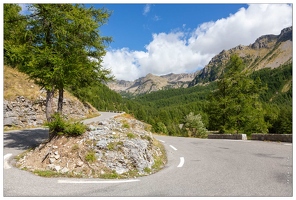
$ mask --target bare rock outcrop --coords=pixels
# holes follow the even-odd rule
[[[92,123],[88,125],[88,131],[82,135],[77,137],[73,137],[57,136],[50,141],[40,144],[40,146],[24,154],[16,164],[20,168],[25,169],[32,172],[49,170],[61,176],[93,178],[132,178],[139,176],[148,175],[163,167],[166,162],[164,150],[159,142],[153,136],[151,132],[146,131],[148,125],[135,119],[123,116],[119,116],[108,120]],[[158,167],[160,162],[162,167]]]

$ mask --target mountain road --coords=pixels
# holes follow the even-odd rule
[[[46,178],[37,176],[31,173],[17,168],[13,166],[13,157],[21,153],[31,146],[38,145],[40,142],[48,137],[48,130],[44,129],[32,129],[19,131],[4,132],[3,153],[4,157],[3,176],[3,196],[6,197],[67,197],[71,196],[82,197],[174,197],[182,196],[183,197],[207,197],[222,196],[229,197],[233,196],[238,197],[259,197],[263,196],[274,197],[293,197],[293,149],[291,143],[282,143],[244,140],[229,140],[188,138],[153,135],[156,139],[163,143],[166,149],[168,162],[164,168],[158,172],[147,176],[130,179],[88,179],[66,178]]]

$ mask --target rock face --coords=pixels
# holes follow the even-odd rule
[[[42,126],[46,120],[45,111],[45,98],[41,96],[37,99],[33,101],[28,99],[23,96],[16,96],[15,100],[9,101],[4,99],[4,126],[8,127],[12,127],[12,126],[24,128],[25,127],[35,127]],[[88,104],[84,104],[74,98],[70,99],[68,98],[64,98],[63,107],[63,114],[68,117],[74,119],[81,119],[85,118],[89,115],[99,114],[97,110]],[[57,105],[57,98],[54,98],[54,105]],[[56,110],[56,106],[54,106],[53,109]]]
[[[45,142],[38,147],[25,154],[16,164],[20,168],[24,168],[33,172],[37,170],[42,171],[49,170],[57,172],[62,176],[81,177],[93,178],[96,177],[104,178],[109,177],[114,178],[119,175],[125,178],[132,178],[136,176],[148,175],[152,173],[156,170],[154,166],[160,157],[165,155],[159,145],[158,141],[154,139],[152,133],[146,130],[148,125],[129,117],[120,116],[109,120],[93,123],[88,125],[88,131],[78,137],[72,137],[58,136],[54,138],[49,142]],[[162,167],[167,161],[163,160]]]
[[[136,95],[145,93],[149,93],[155,91],[172,88],[184,88],[188,87],[188,84],[192,81],[196,74],[197,73],[185,74],[187,73],[179,74],[173,74],[173,73],[161,76],[157,76],[150,73],[145,76],[134,81],[128,81],[120,80],[113,82],[108,83],[107,86],[111,89],[115,91],[120,93],[124,92],[125,93],[129,93],[133,95]]]
[[[251,71],[258,70],[264,68],[276,68],[282,65],[287,64],[292,62],[292,52],[293,48],[292,35],[292,26],[287,28],[283,29],[279,35],[265,35],[258,38],[254,43],[247,46],[239,45],[231,49],[221,51],[218,55],[214,56],[208,64],[200,71],[189,85],[189,86],[193,86],[197,84],[203,84],[217,80],[221,76],[222,72],[230,58],[231,54],[236,54],[242,58],[247,68]]]

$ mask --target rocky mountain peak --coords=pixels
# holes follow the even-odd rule
[[[189,86],[193,86],[197,84],[203,84],[209,82],[214,81],[219,78],[225,66],[229,60],[232,54],[237,54],[243,59],[246,66],[251,71],[258,70],[264,68],[276,68],[284,64],[292,62],[292,51],[293,47],[292,38],[292,26],[287,28],[283,29],[279,35],[264,35],[256,39],[254,43],[247,46],[239,45],[231,49],[221,51],[218,55],[214,56],[211,60],[196,76]]]

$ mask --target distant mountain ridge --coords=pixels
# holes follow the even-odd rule
[[[195,77],[197,72],[196,73],[192,73],[186,74],[188,73],[176,74],[172,73],[165,75],[160,76],[154,75],[150,73],[145,76],[135,80],[136,81],[130,81],[118,80],[113,82],[109,82],[107,85],[109,88],[115,91],[120,93],[124,92],[125,93],[129,93],[133,95],[143,94],[144,93],[148,93],[164,89],[173,88],[187,88],[189,84],[194,78]]]
[[[219,78],[224,69],[232,54],[237,54],[243,59],[247,69],[250,71],[254,71],[265,68],[276,68],[284,64],[292,63],[292,52],[293,48],[292,35],[292,26],[287,28],[283,29],[279,35],[265,35],[260,37],[252,44],[248,46],[238,45],[238,46],[228,50],[224,50],[217,55],[213,57],[209,63],[200,71],[199,71],[194,79],[189,85],[189,87],[198,84],[202,84],[214,81]]]

